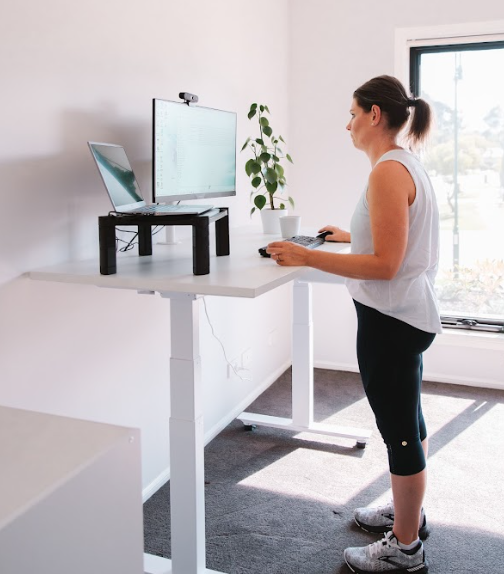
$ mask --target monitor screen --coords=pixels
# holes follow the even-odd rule
[[[236,131],[237,117],[235,113],[160,99],[153,99],[153,202],[162,202],[231,196],[236,194]]]

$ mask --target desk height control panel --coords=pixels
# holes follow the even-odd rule
[[[210,253],[209,230],[210,223],[215,222],[216,256],[224,256],[230,254],[228,208],[217,208],[200,215],[140,215],[136,214],[119,216],[115,215],[100,216],[98,219],[99,227],[100,271],[103,276],[117,273],[116,232],[116,226],[138,226],[138,244],[139,256],[145,256],[152,255],[152,227],[163,225],[175,226],[180,225],[192,225],[192,237],[193,271],[194,275],[207,275],[210,271]]]

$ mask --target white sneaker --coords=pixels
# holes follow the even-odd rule
[[[354,512],[354,518],[357,525],[365,531],[373,533],[382,533],[391,531],[394,523],[394,505],[392,500],[386,504],[376,507],[367,507],[357,508]],[[429,531],[426,520],[425,512],[422,507],[421,514],[421,525],[418,532],[420,540],[425,540],[429,535]]]
[[[417,547],[412,551],[408,551],[401,549],[395,536],[392,532],[388,532],[383,539],[364,547],[353,547],[347,548],[344,552],[344,557],[348,566],[354,573],[359,574],[385,573],[394,574],[427,574],[428,570],[428,565],[425,559],[423,544],[420,540]]]

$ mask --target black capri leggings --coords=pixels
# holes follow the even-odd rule
[[[427,464],[421,442],[428,436],[421,407],[422,353],[430,346],[436,334],[425,332],[399,320],[381,313],[354,300],[357,313],[358,324],[357,339],[357,352],[359,367],[365,391],[376,420],[378,428],[387,447],[390,472],[397,475],[413,475],[423,470]]]

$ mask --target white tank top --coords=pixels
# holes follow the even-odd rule
[[[377,163],[392,160],[404,165],[412,177],[416,190],[416,196],[409,210],[409,230],[407,247],[403,262],[396,276],[390,280],[367,280],[347,279],[346,284],[351,296],[357,301],[424,331],[432,333],[441,333],[442,331],[437,301],[434,291],[434,282],[438,265],[439,243],[439,218],[436,197],[429,178],[418,158],[406,150],[393,150],[384,154]],[[374,254],[366,187],[357,205],[351,221],[351,252],[358,254]]]

